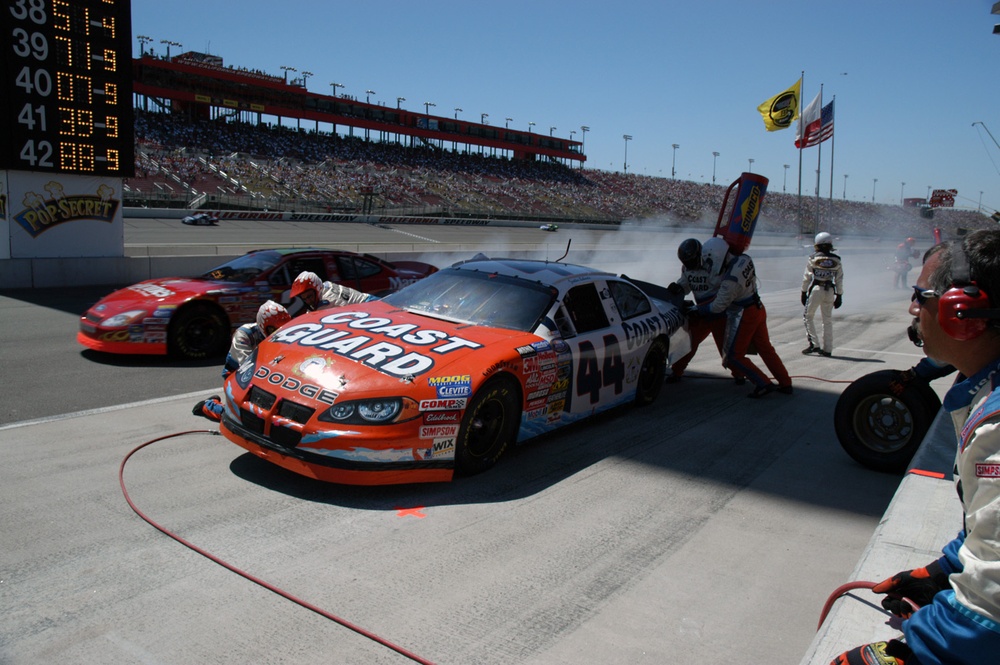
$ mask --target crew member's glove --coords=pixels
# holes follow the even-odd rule
[[[807,302],[808,295],[807,292],[803,291],[802,293],[801,291],[801,302],[803,306],[805,306]]]
[[[912,654],[911,649],[903,642],[896,640],[891,640],[887,642],[879,642],[862,645],[841,654],[831,661],[830,665],[904,665]]]
[[[675,282],[671,282],[666,288],[667,291],[670,295],[675,296],[683,297],[684,293],[684,289],[680,285]]]
[[[950,587],[948,576],[941,568],[940,564],[936,561],[924,567],[900,572],[872,587],[872,592],[888,594],[881,602],[882,607],[894,615],[906,619],[914,613],[913,603],[918,607],[929,605],[937,593]]]
[[[839,309],[842,305],[842,295],[836,295],[835,300],[833,305],[835,309]]]

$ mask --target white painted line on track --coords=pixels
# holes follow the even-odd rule
[[[70,419],[113,412],[138,407],[151,405],[181,399],[206,398],[211,395],[211,390],[203,390],[194,392],[110,406],[29,420],[0,425],[0,432],[13,429]]]

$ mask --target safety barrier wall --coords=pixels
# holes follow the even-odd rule
[[[962,513],[952,478],[956,442],[951,416],[940,410],[852,574],[849,582],[859,581],[878,582],[900,571],[922,566],[940,557],[942,547],[955,537],[962,525]],[[900,635],[899,620],[884,612],[879,603],[882,596],[866,590],[850,591],[836,601],[799,665],[828,665],[835,656],[858,645],[891,639]]]

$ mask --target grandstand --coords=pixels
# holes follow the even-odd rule
[[[135,61],[135,177],[125,180],[125,201],[128,206],[255,210],[504,219],[618,224],[626,220],[648,220],[671,226],[714,226],[727,187],[689,181],[578,168],[585,158],[577,142],[385,108],[352,99],[309,94],[300,81],[284,82],[281,77],[223,67],[220,59],[205,60],[188,53],[168,61],[145,54]],[[934,219],[925,219],[915,208],[791,195],[773,191],[767,193],[758,226],[762,231],[809,233],[818,226],[828,231],[886,237],[929,236],[931,227],[942,227],[949,233],[995,225],[989,217],[974,211],[936,209]],[[281,117],[297,119],[296,129],[282,125]],[[312,121],[313,128],[302,129],[301,120]]]

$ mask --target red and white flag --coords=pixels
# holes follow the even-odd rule
[[[834,122],[834,100],[820,109],[820,94],[803,111],[801,124],[805,137],[804,142],[797,129],[795,144],[796,148],[811,147],[817,145],[833,136]]]

